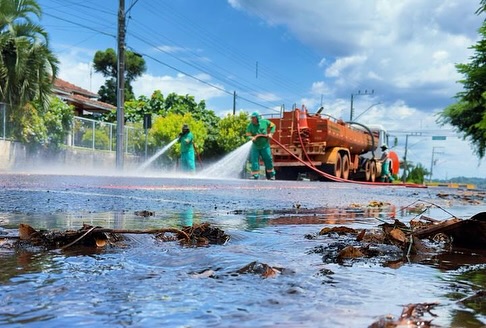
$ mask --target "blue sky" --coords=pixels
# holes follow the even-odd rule
[[[405,140],[408,133],[407,159],[433,170],[433,178],[445,179],[459,176],[486,177],[486,164],[473,155],[470,145],[448,127],[436,126],[436,114],[453,101],[453,97],[461,88],[455,64],[467,62],[472,54],[469,48],[478,41],[478,29],[485,18],[475,14],[480,1],[462,0],[340,0],[125,0],[125,10],[130,8],[127,18],[127,48],[143,55],[147,64],[147,73],[133,84],[136,95],[149,95],[155,90],[161,90],[165,96],[171,92],[194,95],[197,101],[205,100],[208,108],[222,116],[232,112],[234,91],[237,95],[236,110],[250,112],[257,110],[264,114],[278,113],[282,105],[289,110],[294,105],[304,105],[312,112],[323,105],[327,114],[349,120],[351,98],[353,94],[354,119],[363,124],[381,124],[398,137],[397,153],[402,158],[405,151]],[[60,77],[96,93],[104,81],[102,76],[93,72],[90,65],[96,51],[116,47],[118,0],[38,0],[45,14],[40,22],[50,35],[50,45],[61,61]],[[445,141],[431,139],[438,135],[447,137]],[[431,166],[433,154],[436,165]]]

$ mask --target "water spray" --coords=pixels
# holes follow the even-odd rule
[[[145,169],[154,161],[160,156],[173,146],[178,140],[178,138],[176,138],[168,144],[166,145],[162,148],[156,153],[152,156],[139,167],[136,171],[139,172],[144,170]]]

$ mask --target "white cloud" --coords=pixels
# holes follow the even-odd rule
[[[184,95],[189,94],[195,97],[196,101],[204,100],[208,101],[226,95],[223,91],[225,86],[212,82],[208,74],[200,74],[196,75],[192,78],[183,74],[157,76],[149,74],[144,74],[135,81],[132,85],[136,96],[144,95],[150,97],[155,90],[159,90],[165,95],[174,92],[174,93]],[[69,53],[60,53],[59,58],[61,63],[59,75],[60,78],[92,92],[97,93],[99,89],[105,82],[105,78],[99,73],[94,72],[91,62],[94,57],[94,52],[90,52],[83,49],[77,49],[73,48]]]
[[[69,82],[92,92],[97,93],[101,85],[103,85],[105,80],[101,74],[94,72],[92,65],[92,61],[94,57],[94,51],[90,51],[86,49],[73,47],[66,47],[67,51],[61,51],[58,56],[60,62],[59,73],[59,78]]]
[[[460,0],[429,1],[413,0],[394,1],[390,0],[359,1],[343,0],[338,3],[330,1],[269,0],[265,1],[233,0],[229,3],[239,10],[244,10],[266,21],[270,26],[282,26],[299,41],[323,55],[316,65],[323,70],[326,80],[312,82],[310,89],[315,98],[305,100],[310,104],[318,103],[319,91],[327,91],[324,101],[326,112],[334,116],[348,118],[350,110],[348,94],[367,88],[376,90],[374,97],[359,97],[354,104],[356,116],[365,111],[358,121],[368,124],[381,123],[390,130],[400,131],[401,156],[404,150],[404,131],[416,132],[421,131],[448,133],[447,141],[441,143],[446,149],[434,170],[434,177],[479,176],[486,174],[485,168],[474,165],[474,169],[464,169],[480,162],[472,153],[470,145],[453,134],[451,126],[437,127],[435,114],[453,101],[453,96],[461,89],[457,82],[461,77],[454,66],[458,63],[467,62],[472,54],[470,46],[476,43],[478,36],[477,31],[483,22],[482,18],[474,14],[480,3]],[[409,157],[428,168],[433,147],[438,146],[432,142],[430,135],[409,150]],[[371,106],[379,101],[379,105]]]
[[[144,95],[150,97],[155,90],[160,90],[165,95],[172,93],[183,95],[189,94],[195,97],[196,101],[205,100],[207,101],[227,94],[223,92],[224,88],[223,86],[212,83],[209,76],[205,74],[200,74],[195,76],[198,80],[194,79],[183,74],[178,74],[175,76],[170,76],[166,75],[162,76],[155,76],[148,74],[144,74],[132,84],[136,95]],[[219,89],[202,82],[210,83],[217,86]]]
[[[325,75],[328,77],[342,77],[347,69],[351,69],[361,65],[366,62],[367,57],[358,55],[356,56],[352,56],[339,58],[333,63],[325,70]]]
[[[162,45],[157,47],[157,50],[160,51],[168,53],[174,53],[183,52],[187,50],[181,47],[166,45]]]
[[[478,28],[482,22],[480,17],[474,18],[474,13],[478,4],[456,0],[447,0],[440,3],[428,1],[410,0],[399,1],[381,0],[359,2],[351,0],[340,1],[338,5],[334,2],[318,1],[271,0],[258,2],[248,0],[234,0],[230,3],[241,10],[245,10],[267,20],[268,24],[284,26],[301,42],[312,47],[324,55],[319,65],[324,68],[326,76],[335,79],[336,87],[352,89],[357,86],[368,86],[382,90],[384,97],[389,96],[392,102],[400,94],[411,98],[420,90],[420,97],[415,97],[414,101],[421,103],[421,110],[428,111],[436,109],[430,107],[429,96],[438,102],[437,94],[442,96],[447,93],[452,95],[459,90],[456,82],[460,77],[455,69],[455,64],[467,60],[470,54],[469,47],[476,41]],[[429,85],[433,86],[431,94],[427,94]],[[462,21],[467,27],[456,23]]]
[[[264,101],[272,102],[279,101],[281,98],[277,95],[275,93],[267,92],[265,93],[259,93],[257,94],[257,98]]]

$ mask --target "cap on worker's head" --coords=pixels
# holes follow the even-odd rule
[[[252,117],[260,118],[258,117],[260,116],[259,113],[256,111],[252,113],[251,116]]]
[[[381,147],[382,150],[388,149],[387,145],[385,144],[384,143]]]
[[[182,129],[185,130],[189,130],[189,128],[188,124],[183,124]]]

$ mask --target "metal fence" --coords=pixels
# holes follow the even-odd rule
[[[89,119],[75,116],[73,120],[72,130],[67,141],[67,146],[76,147],[88,148],[95,150],[116,151],[116,124]],[[135,137],[137,133],[144,132],[140,129],[129,126],[124,125],[124,137],[125,135],[124,145],[126,153],[134,153],[136,148],[135,145]]]
[[[66,140],[66,145],[70,147],[75,147],[88,148],[93,150],[112,151],[116,151],[116,124],[75,116],[72,123],[72,128]],[[132,154],[136,153],[136,143],[143,131],[144,130],[131,126],[124,125],[124,144],[125,152]],[[0,103],[0,140],[12,139],[8,134],[7,125],[7,109],[4,103]]]

